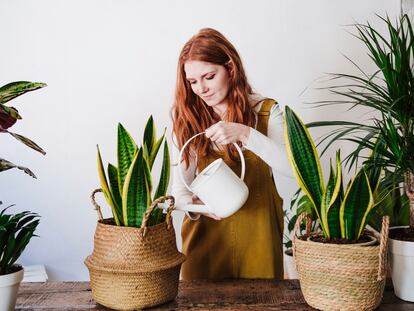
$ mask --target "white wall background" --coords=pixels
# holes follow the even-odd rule
[[[100,145],[104,162],[115,162],[116,124],[121,121],[136,139],[140,139],[146,119],[153,113],[159,132],[166,125],[171,133],[169,113],[173,97],[177,57],[182,45],[202,27],[213,27],[224,33],[237,48],[241,55],[251,83],[259,93],[277,99],[282,105],[289,104],[298,112],[305,122],[343,117],[354,119],[360,116],[343,114],[338,108],[320,110],[306,108],[302,103],[327,98],[327,93],[315,90],[320,84],[314,81],[327,72],[355,72],[354,68],[340,53],[345,53],[368,70],[372,67],[361,44],[348,33],[353,28],[344,26],[356,22],[377,21],[374,14],[397,16],[401,7],[399,0],[305,1],[285,1],[263,0],[252,1],[230,0],[226,1],[116,0],[0,0],[0,86],[15,80],[43,81],[49,84],[47,88],[25,95],[12,102],[24,118],[11,129],[33,139],[47,151],[46,158],[29,149],[8,135],[0,135],[0,156],[18,164],[30,167],[39,177],[35,180],[15,169],[0,174],[0,199],[6,204],[16,203],[16,210],[31,210],[43,215],[38,231],[40,238],[33,239],[21,259],[22,264],[45,264],[51,279],[85,280],[89,277],[82,261],[91,251],[96,218],[89,199],[90,192],[99,185],[96,166],[96,144]],[[295,190],[295,186],[279,179],[279,186],[289,191]],[[176,224],[178,229],[181,218],[177,217]],[[321,132],[313,131],[314,138]]]

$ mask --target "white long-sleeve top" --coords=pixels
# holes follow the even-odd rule
[[[278,185],[278,176],[289,179],[293,179],[292,173],[285,149],[284,132],[284,123],[283,112],[278,105],[274,105],[271,110],[268,123],[268,136],[264,135],[255,129],[251,127],[247,143],[242,147],[253,152],[268,164],[276,182]],[[192,193],[188,190],[180,179],[178,170],[182,169],[183,177],[186,183],[190,185],[197,173],[196,157],[190,158],[190,164],[187,170],[184,163],[178,164],[179,151],[176,145],[173,149],[173,159],[174,167],[173,172],[172,195],[175,197],[177,205],[192,204]],[[263,101],[254,107],[257,113],[259,112]],[[282,193],[279,191],[280,196],[283,198],[291,193]]]

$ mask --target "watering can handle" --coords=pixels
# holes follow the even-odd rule
[[[190,142],[195,138],[200,135],[204,134],[206,132],[202,132],[195,135],[188,140],[183,146],[180,151],[178,164],[179,168],[179,170],[178,168],[180,178],[183,183],[190,192],[193,192],[189,186],[185,181],[182,173],[181,166],[180,167],[183,153],[185,149]],[[243,153],[239,146],[235,143],[233,143],[240,156],[241,162],[241,177],[240,175],[241,180],[244,180],[245,172],[245,161]]]

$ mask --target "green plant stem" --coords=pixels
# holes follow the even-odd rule
[[[414,230],[414,175],[411,171],[407,171],[405,175],[404,187],[405,189],[406,194],[409,200],[410,212],[410,228]]]

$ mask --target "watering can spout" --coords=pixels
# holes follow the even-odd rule
[[[201,204],[183,204],[185,205],[176,204],[174,210],[176,210],[185,212],[204,213],[208,213],[212,211],[205,205]],[[169,205],[169,204],[165,202],[163,203],[158,203],[157,207],[161,209],[166,210],[168,209]]]

